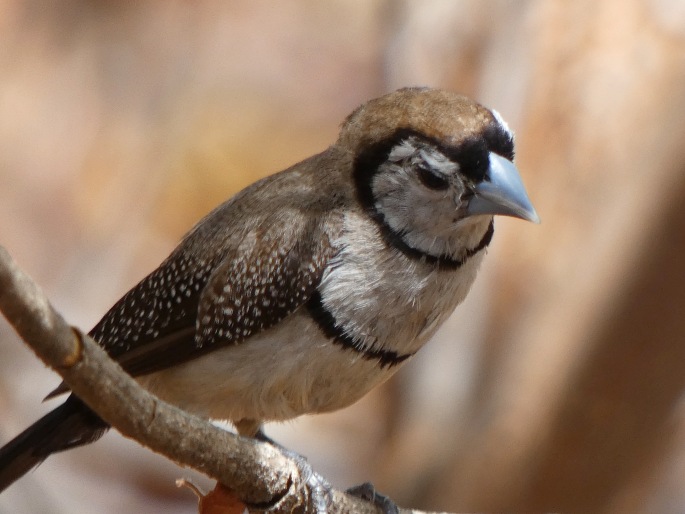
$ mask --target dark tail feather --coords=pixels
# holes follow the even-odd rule
[[[72,395],[61,405],[47,414],[0,449],[0,493],[10,485],[44,460],[51,454],[95,441],[102,436],[109,426],[76,397]]]

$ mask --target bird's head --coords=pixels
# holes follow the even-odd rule
[[[459,253],[476,245],[490,225],[493,215],[512,216],[537,223],[539,218],[527,195],[519,174],[513,163],[514,151],[513,135],[498,113],[489,110],[464,96],[444,91],[424,88],[405,88],[368,102],[352,113],[343,124],[338,143],[356,156],[353,173],[358,196],[364,207],[396,237],[409,247],[429,255],[459,257]]]

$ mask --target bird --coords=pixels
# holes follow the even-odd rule
[[[258,437],[265,422],[290,420],[304,414],[331,412],[350,405],[390,377],[419,351],[466,297],[494,234],[493,216],[511,216],[538,223],[539,219],[514,164],[514,135],[499,114],[456,92],[423,87],[406,87],[368,101],[353,111],[342,123],[337,140],[325,150],[247,187],[210,212],[189,231],[165,261],[118,300],[88,334],[145,388],[168,403],[205,418],[230,421],[241,436]],[[51,455],[98,440],[110,427],[62,383],[47,398],[68,394],[66,400],[0,449],[0,492]]]

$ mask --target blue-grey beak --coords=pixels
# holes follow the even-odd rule
[[[473,192],[474,196],[470,199],[467,209],[467,215],[504,215],[516,217],[536,223],[540,223],[540,219],[529,199],[519,173],[517,169],[511,161],[494,153],[489,153],[489,159],[490,165],[483,181],[476,185]]]

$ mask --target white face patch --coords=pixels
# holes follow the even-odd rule
[[[376,211],[381,214],[387,227],[412,249],[434,256],[448,255],[458,258],[460,249],[477,244],[487,226],[488,220],[472,234],[470,230],[463,230],[459,224],[462,214],[460,208],[466,185],[460,173],[460,165],[444,153],[439,145],[414,136],[410,136],[393,146],[385,163],[372,178],[371,187]]]
[[[450,175],[458,171],[459,165],[452,161],[436,148],[412,137],[409,137],[393,147],[389,153],[388,160],[390,162],[396,163],[406,159],[411,159],[411,164],[425,164],[426,167],[433,169],[445,175]]]
[[[448,176],[457,172],[459,168],[458,164],[452,161],[439,151],[433,148],[427,147],[419,150],[418,155],[428,167]]]
[[[397,162],[407,158],[417,152],[417,147],[412,139],[406,139],[401,142],[393,147],[390,152],[388,159],[391,162]]]

